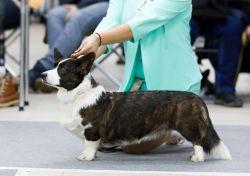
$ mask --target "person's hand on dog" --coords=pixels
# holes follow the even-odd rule
[[[98,35],[97,34],[93,34],[91,35],[84,40],[80,46],[71,56],[71,57],[76,58],[82,55],[85,55],[91,52],[97,53],[97,51],[100,46],[100,40]]]
[[[67,14],[66,14],[64,18],[65,18],[66,22],[67,21],[71,18],[77,13],[78,9],[79,8],[75,5],[71,4],[65,4],[64,7],[69,10]]]

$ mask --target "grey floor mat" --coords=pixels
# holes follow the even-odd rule
[[[0,170],[0,176],[15,176],[15,175],[17,171],[18,170]]]
[[[83,150],[83,142],[79,139],[75,137],[61,127],[58,123],[38,122],[0,122],[0,167],[24,167],[47,168],[67,169],[120,170],[137,170],[160,171],[176,171],[209,172],[250,172],[250,141],[249,137],[250,131],[250,126],[217,126],[216,128],[220,136],[231,151],[233,157],[233,161],[222,161],[209,158],[206,162],[195,164],[189,161],[188,157],[192,149],[190,143],[185,143],[184,145],[175,147],[165,146],[147,155],[130,155],[118,152],[105,154],[103,153],[98,153],[96,161],[88,162],[80,162],[75,158]]]

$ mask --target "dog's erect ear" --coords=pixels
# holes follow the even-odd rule
[[[54,55],[55,63],[57,63],[57,64],[64,59],[64,57],[57,48],[54,48]]]
[[[88,74],[90,71],[92,66],[95,59],[95,54],[96,53],[92,52],[88,54],[79,58],[76,60],[78,65],[78,70],[79,68],[80,73],[84,74]]]

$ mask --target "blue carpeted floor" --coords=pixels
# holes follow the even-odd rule
[[[67,169],[120,170],[142,170],[165,171],[173,171],[212,172],[250,172],[250,139],[248,136],[250,133],[250,126],[217,126],[216,128],[220,136],[231,151],[233,157],[233,161],[222,161],[210,159],[203,163],[193,164],[188,158],[192,149],[190,144],[188,143],[178,147],[164,146],[149,154],[145,155],[130,155],[118,152],[119,153],[110,153],[106,154],[98,152],[96,161],[88,162],[80,162],[75,158],[83,149],[83,142],[62,128],[56,123],[24,122],[0,122],[0,167],[24,167],[47,168]]]

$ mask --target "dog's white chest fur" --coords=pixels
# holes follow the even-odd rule
[[[64,89],[59,89],[57,95],[58,98],[62,104],[62,106],[63,118],[61,122],[62,126],[66,127],[68,130],[73,131],[77,129],[77,133],[91,126],[91,124],[89,124],[85,127],[84,128],[81,124],[82,119],[79,113],[81,109],[89,107],[95,105],[98,100],[102,94],[105,90],[102,86],[98,85],[98,86],[93,88],[91,84],[91,81],[87,78],[85,78],[81,84],[76,88],[71,91],[68,91]]]

